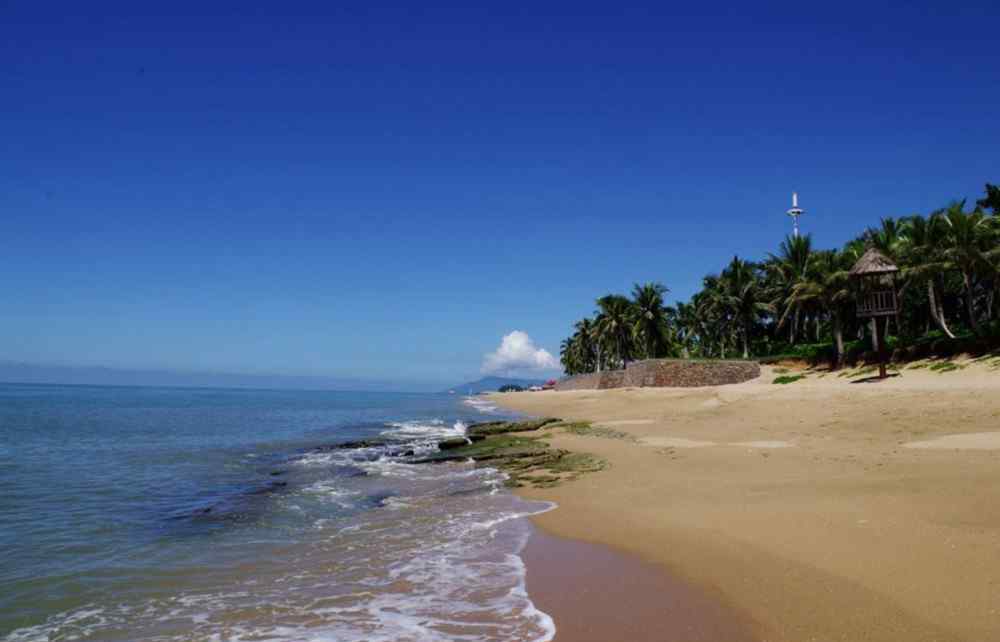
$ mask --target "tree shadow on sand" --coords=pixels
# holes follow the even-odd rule
[[[891,378],[899,377],[901,373],[895,372],[889,372],[885,378],[880,377],[877,375],[870,376],[850,381],[851,384],[877,383],[879,382],[886,381]]]

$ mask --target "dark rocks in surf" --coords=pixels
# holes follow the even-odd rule
[[[384,438],[378,439],[367,439],[351,441],[336,444],[317,446],[311,450],[315,452],[326,452],[338,450],[378,448],[399,445],[404,442],[397,440]]]
[[[457,437],[448,439],[438,442],[438,449],[444,451],[463,447],[473,442],[465,437]]]
[[[536,431],[548,425],[556,423],[561,419],[549,417],[540,419],[521,421],[507,421],[485,422],[473,424],[468,427],[466,431],[466,436],[474,440],[484,438],[488,436],[510,433]]]
[[[519,434],[536,432],[543,427],[558,428],[565,425],[559,419],[547,418],[520,422],[491,422],[471,425],[467,430],[467,438],[453,438],[439,442],[439,451],[411,462],[417,464],[471,461],[503,471],[508,475],[507,485],[515,487],[521,486],[548,487],[576,479],[580,474],[601,470],[607,465],[603,459],[584,453],[576,453],[550,447],[540,436]]]

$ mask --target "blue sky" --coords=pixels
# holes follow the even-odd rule
[[[683,299],[735,253],[753,259],[773,250],[790,226],[784,211],[794,188],[807,212],[802,223],[821,246],[836,246],[882,216],[927,212],[955,198],[978,196],[986,181],[998,182],[1000,55],[995,36],[1000,11],[995,3],[652,3],[648,5],[557,3],[433,6],[332,3],[171,3],[169,13],[140,14],[143,3],[7,3],[0,7],[0,210],[3,265],[0,361],[388,380],[407,386],[453,382],[478,373],[485,355],[516,329],[553,354],[575,320],[591,311],[595,297],[646,280],[662,280]]]

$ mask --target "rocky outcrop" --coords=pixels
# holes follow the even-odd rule
[[[517,422],[493,422],[474,424],[467,429],[466,438],[454,438],[438,442],[439,451],[428,456],[409,462],[416,464],[472,461],[504,471],[508,475],[507,486],[520,486],[549,487],[578,478],[581,474],[601,470],[607,465],[604,460],[585,453],[576,453],[550,447],[542,438],[532,434],[546,427],[545,437],[551,429],[563,429],[577,424],[566,424],[554,418]]]
[[[757,362],[747,361],[660,359],[630,362],[625,369],[579,375],[560,380],[556,386],[556,390],[586,390],[628,387],[693,387],[723,385],[739,383],[760,377],[760,367]]]

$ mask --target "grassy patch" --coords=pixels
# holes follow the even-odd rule
[[[607,466],[607,462],[601,458],[587,453],[568,453],[551,462],[545,469],[558,473],[570,473],[574,475],[578,475],[582,473],[593,472],[604,470]]]
[[[957,364],[950,361],[944,361],[929,366],[930,370],[935,372],[942,373],[952,372],[958,370],[964,369],[966,366]]]
[[[800,380],[806,378],[806,375],[784,375],[778,377],[774,379],[772,383],[782,385],[789,384]]]
[[[589,422],[568,422],[560,424],[555,424],[552,428],[563,428],[566,433],[581,436],[589,436],[602,438],[615,439],[634,441],[634,437],[627,433],[609,428],[598,426],[594,426]]]

